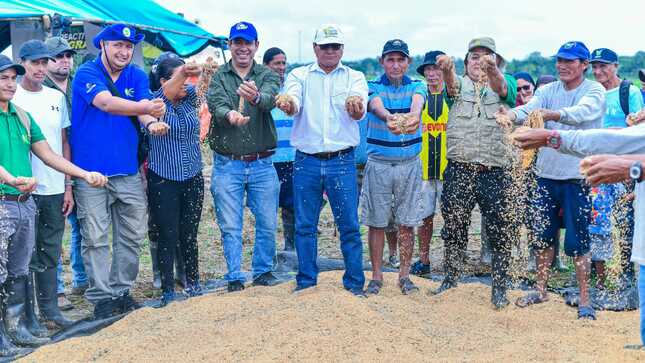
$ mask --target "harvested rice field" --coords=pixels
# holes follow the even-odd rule
[[[523,309],[512,306],[501,312],[494,311],[489,303],[490,287],[478,284],[460,284],[458,288],[438,296],[427,296],[428,289],[438,287],[438,282],[412,277],[421,290],[412,296],[403,296],[396,286],[397,274],[385,273],[385,285],[380,295],[362,299],[349,294],[341,286],[342,271],[321,273],[317,287],[293,294],[294,281],[273,287],[250,287],[241,292],[226,294],[211,294],[172,304],[163,309],[146,308],[136,311],[109,327],[91,336],[71,339],[41,348],[21,361],[28,362],[115,362],[156,361],[161,362],[218,361],[440,361],[517,362],[521,361],[622,362],[645,360],[645,352],[624,349],[625,345],[638,343],[638,312],[598,312],[598,321],[577,321],[575,308],[567,307],[559,296],[551,294],[549,302]],[[509,297],[513,301],[524,292],[512,291]]]

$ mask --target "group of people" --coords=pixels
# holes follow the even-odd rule
[[[606,47],[591,51],[579,40],[562,45],[555,56],[558,78],[543,75],[537,82],[525,71],[510,76],[492,38],[479,37],[468,43],[464,75],[457,75],[453,58],[438,50],[429,51],[416,71],[426,82],[407,76],[412,59],[405,40],[387,40],[380,56],[383,75],[368,83],[363,74],[341,63],[346,39],[338,25],[324,25],[316,31],[313,42],[316,62],[287,71],[287,56],[279,47],[268,48],[260,65],[254,60],[259,47],[259,36],[252,23],[238,22],[231,27],[228,44],[232,58],[213,75],[171,53],[163,53],[154,63],[149,75],[131,62],[135,45],[145,37],[134,28],[121,24],[107,26],[92,40],[100,56],[81,65],[72,79],[74,50],[60,37],[28,41],[20,47],[18,64],[0,55],[0,268],[1,296],[0,355],[13,355],[47,342],[47,326],[66,327],[72,323],[60,313],[58,271],[66,216],[72,228],[73,287],[94,305],[94,317],[105,318],[141,307],[129,294],[139,270],[140,248],[148,230],[156,251],[153,260],[159,271],[162,307],[179,298],[175,290],[175,267],[180,271],[185,296],[200,296],[197,235],[204,198],[199,110],[205,103],[211,116],[207,135],[213,158],[211,190],[226,263],[228,292],[245,289],[242,261],[244,206],[256,217],[251,269],[253,286],[271,286],[280,282],[273,273],[279,209],[284,229],[284,249],[297,253],[296,292],[317,285],[317,225],[326,197],[339,233],[345,269],[341,284],[358,298],[381,292],[385,239],[390,247],[389,263],[399,269],[398,287],[404,295],[419,291],[409,275],[430,273],[429,252],[434,216],[440,208],[445,223],[443,229],[445,278],[434,295],[456,287],[463,268],[472,211],[477,204],[482,214],[483,245],[490,251],[492,278],[491,302],[496,309],[506,308],[510,257],[522,223],[527,226],[537,265],[537,291],[515,301],[520,308],[546,301],[547,274],[564,228],[564,252],[574,259],[580,294],[578,318],[596,319],[588,293],[592,259],[602,285],[605,276],[602,262],[611,257],[611,210],[620,209],[635,222],[622,262],[629,279],[635,278],[631,261],[645,265],[642,200],[629,201],[630,185],[640,194],[645,145],[642,141],[643,97],[638,89],[618,78],[618,55]],[[519,200],[514,190],[518,149],[541,148],[527,178],[537,180],[528,199]],[[371,278],[366,285],[360,224],[367,225]],[[544,128],[510,132],[537,112],[544,121]],[[415,235],[419,241],[419,260],[412,263]],[[603,153],[634,155],[628,156],[583,156]],[[590,67],[596,82],[585,78]],[[645,272],[641,272],[639,284],[645,284]]]

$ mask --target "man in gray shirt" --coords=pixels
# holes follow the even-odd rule
[[[550,146],[563,153],[581,156],[606,153],[615,155],[596,155],[587,157],[581,161],[580,168],[585,170],[587,181],[593,185],[605,183],[613,183],[628,180],[636,181],[635,197],[635,230],[631,261],[640,264],[638,284],[639,288],[640,312],[640,325],[641,341],[645,345],[645,229],[643,225],[645,221],[645,188],[643,168],[645,161],[645,123],[637,126],[615,130],[610,129],[575,131],[554,131],[539,129],[531,130],[517,134],[514,138],[517,145],[523,148],[528,149]],[[645,111],[641,111],[636,117],[635,122],[639,123],[645,120]]]
[[[534,242],[537,253],[538,272],[537,277],[537,293],[531,293],[517,300],[516,305],[523,307],[546,301],[548,297],[546,291],[549,263],[553,257],[556,235],[560,225],[557,221],[559,209],[563,209],[563,220],[566,231],[565,238],[565,253],[574,258],[577,282],[580,288],[579,318],[595,319],[595,313],[590,303],[589,293],[590,253],[588,226],[590,221],[590,210],[589,189],[578,169],[580,157],[562,154],[551,148],[546,148],[539,151],[535,167],[537,176],[537,191],[530,207],[534,223],[531,229],[535,235]],[[584,74],[589,66],[590,53],[582,42],[570,41],[561,46],[556,56],[556,65],[560,80],[541,87],[527,104],[511,110],[508,115],[512,121],[520,124],[527,119],[531,111],[539,110],[544,120],[546,129],[554,130],[575,130],[599,128],[605,113],[605,90],[599,83],[585,79]]]

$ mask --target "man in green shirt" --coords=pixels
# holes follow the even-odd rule
[[[238,291],[244,288],[245,275],[241,272],[242,235],[244,200],[255,216],[255,238],[252,267],[254,285],[270,286],[278,282],[272,272],[273,259],[275,254],[275,240],[279,191],[279,181],[272,162],[277,136],[271,111],[275,106],[274,99],[280,87],[280,79],[277,73],[253,60],[259,44],[256,30],[252,24],[240,21],[231,28],[229,39],[232,60],[218,70],[211,81],[208,96],[208,105],[213,115],[210,133],[210,144],[214,157],[211,189],[228,269],[225,279],[228,283],[228,291]]]
[[[6,56],[0,54],[0,168],[0,235],[0,283],[4,283],[4,288],[0,296],[0,306],[7,305],[0,315],[0,356],[12,356],[26,352],[17,348],[14,343],[24,346],[36,346],[46,343],[50,339],[37,337],[32,334],[25,315],[28,267],[35,241],[35,204],[30,194],[35,189],[37,182],[32,176],[30,152],[34,154],[48,166],[58,171],[84,180],[92,186],[101,187],[107,182],[107,178],[99,173],[86,171],[77,167],[62,157],[53,152],[36,123],[30,115],[10,102],[16,91],[18,75],[23,75],[26,71],[21,65],[15,64]]]

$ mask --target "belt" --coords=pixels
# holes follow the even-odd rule
[[[7,194],[3,195],[0,195],[0,200],[9,201],[21,202],[25,202],[28,201],[31,196],[31,194],[27,193],[28,194],[12,195]]]
[[[348,148],[337,151],[331,152],[324,152],[312,154],[310,154],[304,153],[307,155],[318,158],[318,159],[329,160],[340,156],[348,153],[352,152],[354,148],[350,147]]]
[[[224,156],[229,158],[233,160],[244,161],[248,162],[253,161],[271,156],[276,152],[272,150],[268,150],[270,151],[265,151],[261,152],[242,155],[225,154],[221,154]]]

